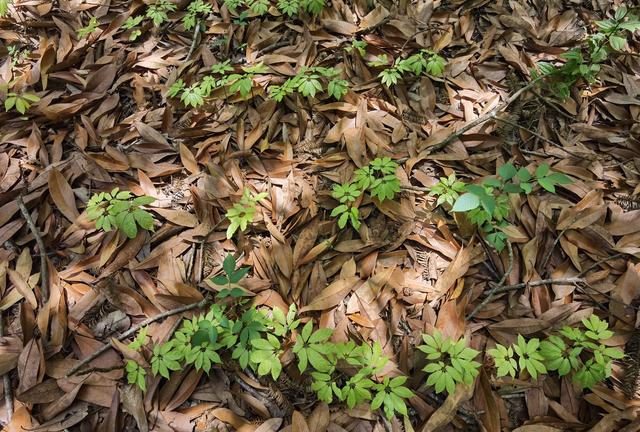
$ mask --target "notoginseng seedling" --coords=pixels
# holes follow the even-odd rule
[[[381,202],[394,199],[396,194],[400,192],[400,182],[395,173],[399,166],[395,161],[388,157],[374,159],[370,164],[356,170],[353,181],[345,184],[337,184],[333,186],[332,197],[341,202],[338,206],[334,208],[331,214],[332,217],[338,217],[338,225],[341,229],[345,227],[348,221],[357,231],[360,227],[359,213],[358,209],[354,204],[357,198],[365,191],[369,191],[372,198],[376,198]]]
[[[427,385],[434,386],[436,393],[440,393],[446,390],[450,394],[454,393],[457,384],[463,383],[467,385],[471,385],[478,374],[481,364],[473,360],[480,353],[472,348],[467,348],[464,338],[454,342],[451,338],[444,337],[437,329],[433,335],[423,335],[424,344],[417,347],[420,351],[425,352],[428,363],[423,370],[428,373]]]
[[[253,195],[249,189],[245,188],[243,192],[243,195],[239,202],[234,204],[226,213],[226,217],[231,221],[226,234],[228,239],[232,238],[235,232],[239,229],[243,232],[247,227],[247,225],[253,221],[255,215],[257,202],[267,197],[268,193],[265,192]]]
[[[508,225],[507,220],[511,212],[509,194],[531,194],[536,183],[549,192],[555,193],[557,185],[568,184],[572,181],[564,174],[557,172],[552,172],[548,164],[542,164],[537,167],[533,176],[526,168],[516,169],[513,164],[507,163],[498,168],[498,177],[485,179],[481,184],[467,184],[464,188],[465,193],[461,194],[455,201],[451,210],[452,212],[467,213],[470,222],[476,225],[485,236],[487,242],[500,251],[506,246],[507,235],[500,230]]]
[[[606,321],[600,319],[595,314],[587,318],[583,318],[582,323],[586,330],[565,326],[556,334],[552,334],[542,341],[537,338],[525,339],[522,335],[518,336],[516,343],[508,347],[497,344],[495,348],[486,351],[493,357],[497,371],[497,377],[509,375],[513,377],[525,371],[535,380],[540,374],[556,371],[560,377],[573,373],[573,380],[583,388],[591,388],[598,383],[611,376],[612,364],[613,360],[624,358],[624,353],[617,348],[606,346],[603,342],[613,336]]]
[[[154,225],[154,220],[152,215],[140,207],[150,204],[155,201],[155,198],[147,196],[134,197],[132,193],[128,191],[120,191],[119,188],[115,188],[110,192],[103,192],[93,195],[87,204],[87,215],[90,220],[95,220],[96,228],[108,232],[115,227],[121,231],[130,238],[136,237],[139,227],[145,230],[153,231]]]

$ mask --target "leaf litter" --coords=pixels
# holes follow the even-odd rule
[[[637,31],[628,39],[630,53],[603,63],[599,81],[572,93],[563,103],[534,89],[512,98],[531,78],[530,68],[538,61],[553,61],[579,42],[593,22],[613,15],[613,2],[504,1],[333,1],[315,18],[293,21],[277,14],[244,18],[231,14],[222,1],[211,1],[212,12],[199,32],[185,31],[179,19],[189,2],[179,2],[162,27],[145,26],[136,41],[120,26],[140,5],[124,2],[14,2],[0,24],[1,82],[32,89],[37,98],[23,115],[13,110],[0,113],[0,307],[3,317],[0,371],[11,384],[0,415],[6,431],[117,430],[199,431],[560,430],[638,430],[637,404],[622,395],[636,397],[638,383],[616,365],[613,380],[584,394],[564,377],[522,381],[492,377],[489,356],[474,386],[444,398],[428,389],[414,348],[423,333],[438,329],[451,338],[464,337],[478,351],[581,321],[595,312],[609,321],[616,334],[611,343],[621,347],[637,337],[640,241],[638,130],[640,88]],[[386,372],[410,376],[407,385],[417,394],[409,402],[409,417],[390,421],[361,407],[328,406],[288,382],[261,383],[239,371],[217,369],[209,377],[191,368],[172,372],[168,381],[153,380],[145,394],[124,381],[124,359],[146,360],[126,347],[140,324],[149,321],[148,334],[156,344],[168,340],[180,321],[177,315],[158,316],[182,307],[187,317],[213,288],[207,278],[220,272],[228,252],[253,269],[242,285],[256,303],[286,309],[294,303],[302,316],[315,317],[322,327],[334,328],[334,340],[378,341],[391,361]],[[531,168],[546,163],[573,180],[553,194],[543,192],[513,199],[513,224],[504,230],[513,246],[513,260],[482,243],[470,227],[443,212],[427,192],[443,175],[471,179],[489,176],[511,159]],[[347,182],[355,170],[384,155],[400,162],[401,193],[397,200],[360,202],[361,229],[339,229],[332,218],[331,184]],[[153,233],[141,230],[131,237],[95,229],[85,210],[91,194],[115,188],[157,198],[148,208],[157,221]],[[266,72],[253,76],[249,98],[214,92],[199,109],[187,109],[165,93],[179,78],[193,83],[202,70],[229,59],[232,65],[264,65]],[[295,75],[300,66],[338,65],[351,87],[342,100],[289,98],[279,104],[266,96],[265,85]],[[443,76],[401,80],[390,89],[378,82],[376,62],[425,48],[438,52],[448,60]],[[248,231],[228,240],[226,213],[247,191],[265,194]],[[101,353],[75,375],[68,372],[96,351]],[[78,30],[97,17],[97,28],[80,38]],[[353,40],[366,42],[365,54],[350,48]],[[487,294],[505,273],[505,279],[491,296]],[[630,361],[640,366],[636,347]]]

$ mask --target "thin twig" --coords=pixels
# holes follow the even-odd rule
[[[28,226],[34,237],[39,250],[40,260],[40,269],[41,289],[42,301],[44,305],[48,300],[49,294],[48,290],[49,284],[49,279],[47,262],[46,257],[46,252],[43,240],[29,212],[24,203],[22,194],[17,197],[17,203],[22,215],[26,221]]]
[[[540,267],[538,267],[542,269],[546,268],[547,264],[557,245],[564,234],[569,228],[569,226],[565,227],[567,228],[562,229],[560,233],[558,234],[553,243],[548,249],[542,261],[542,263]]]
[[[450,144],[453,140],[458,138],[468,131],[481,124],[493,119],[496,119],[496,114],[506,108],[520,97],[522,94],[531,89],[540,81],[547,76],[543,75],[531,81],[525,86],[524,86],[517,91],[503,103],[499,105],[480,117],[470,122],[455,132],[451,134],[441,142],[428,148],[429,152],[432,152],[443,148]]]
[[[583,277],[588,272],[603,263],[623,256],[625,254],[623,253],[618,253],[605,258],[604,258],[596,262],[586,269],[580,272],[577,276],[578,277]]]
[[[118,341],[122,341],[136,333],[140,329],[152,323],[173,315],[174,315],[194,309],[203,307],[208,301],[208,297],[196,303],[193,303],[176,308],[162,313],[147,319],[132,327],[117,338]],[[76,374],[82,367],[95,359],[113,347],[112,343],[110,340],[109,343],[105,345],[78,363],[66,373],[66,377]]]
[[[371,33],[381,27],[385,25],[391,20],[392,16],[390,15],[373,25],[360,30],[355,31],[355,35],[358,35]]]
[[[195,26],[191,44],[187,56],[184,62],[188,61],[191,57],[201,39],[201,22],[202,21],[198,20]]]
[[[494,285],[487,295],[485,299],[473,309],[471,313],[467,316],[466,320],[470,320],[485,306],[489,303],[498,289],[503,286],[507,278],[510,274],[513,268],[513,249],[511,243],[507,241],[508,255],[508,265],[507,269],[498,283]]]
[[[8,371],[3,376],[3,385],[5,401],[5,404],[7,412],[7,424],[11,424],[14,410],[13,396],[11,384],[11,379]],[[4,336],[4,318],[1,310],[0,313],[0,338]]]
[[[431,191],[431,188],[411,185],[402,185],[401,188],[403,191],[420,192],[426,193]]]
[[[529,133],[537,138],[542,140],[554,146],[559,147],[563,147],[558,143],[549,139],[538,133],[529,128],[512,121],[508,119],[502,118],[495,116],[495,120],[520,129],[525,131]]]
[[[574,285],[585,282],[584,278],[574,277],[569,278],[549,279],[544,279],[535,281],[520,283],[512,285],[508,285],[496,288],[493,294],[496,294],[516,290],[527,287],[532,287],[544,285],[548,284],[567,285]]]

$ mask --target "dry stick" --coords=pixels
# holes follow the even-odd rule
[[[164,318],[194,309],[203,307],[209,299],[206,297],[197,303],[193,303],[176,308],[162,313],[147,319],[132,327],[117,338],[118,341],[122,341],[127,338],[136,333],[139,329]],[[110,340],[109,343],[105,345],[81,361],[67,372],[65,376],[68,377],[77,373],[80,369],[82,367],[95,359],[113,347],[112,343]]]
[[[196,24],[193,35],[192,40],[185,62],[189,61],[192,55],[201,39],[201,20],[199,19]]]
[[[558,234],[553,243],[546,253],[539,268],[543,269],[546,268],[547,264],[560,240],[564,234],[569,228],[569,226],[565,227],[567,228],[562,229],[560,233]]]
[[[502,104],[497,106],[487,113],[467,124],[457,131],[453,133],[439,143],[428,148],[430,153],[443,148],[450,144],[454,139],[458,138],[475,127],[492,119],[495,119],[498,112],[506,108],[516,100],[524,93],[534,87],[541,80],[547,76],[543,75],[531,81],[525,86],[521,88],[517,91]]]
[[[7,424],[11,424],[14,408],[13,397],[10,376],[8,372],[3,375],[3,386],[4,390],[5,402],[7,413]],[[0,337],[4,337],[4,324],[2,311],[0,311]]]
[[[505,118],[495,117],[495,120],[520,129],[525,131],[529,133],[535,137],[544,141],[554,146],[562,148],[560,144],[554,141],[549,139],[527,127],[524,126]]]
[[[580,277],[569,277],[571,278],[546,279],[529,282],[520,283],[512,285],[508,285],[496,288],[492,293],[495,294],[511,291],[519,289],[526,287],[532,287],[544,285],[548,284],[567,285],[573,285],[584,282],[584,279]]]
[[[466,318],[466,320],[470,320],[485,306],[490,302],[498,288],[503,286],[507,278],[510,274],[513,268],[513,249],[511,243],[507,241],[508,255],[508,268],[504,273],[498,284],[495,284],[489,292],[484,300],[472,310],[472,311]]]
[[[48,291],[49,283],[49,278],[46,257],[46,252],[43,240],[29,212],[24,203],[22,194],[17,197],[17,203],[22,215],[25,219],[30,230],[34,236],[39,250],[40,260],[40,268],[41,290],[42,299],[43,303],[47,303],[49,295]]]

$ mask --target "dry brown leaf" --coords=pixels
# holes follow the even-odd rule
[[[76,207],[74,195],[70,185],[62,174],[55,169],[50,170],[48,184],[52,199],[56,206],[60,211],[69,221],[73,222],[78,218],[79,214]]]

